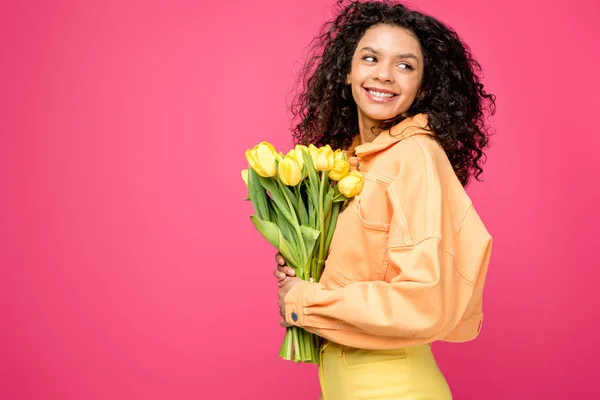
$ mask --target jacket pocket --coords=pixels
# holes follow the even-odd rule
[[[362,227],[361,231],[366,245],[366,251],[365,255],[371,270],[371,280],[383,280],[387,269],[388,260],[387,253],[387,246],[390,227],[390,223],[377,222],[369,220],[365,217],[362,208],[362,202],[360,198],[356,198],[356,211]]]
[[[388,238],[390,229],[391,209],[386,190],[388,186],[372,179],[365,179],[365,184],[361,193],[350,201],[347,206],[339,216],[326,264],[326,270],[341,283],[345,285],[355,282],[362,282],[383,280],[388,266],[387,253]]]
[[[379,222],[375,221],[371,221],[366,218],[369,218],[365,216],[362,209],[362,201],[360,197],[356,197],[356,204],[357,212],[362,224],[365,228],[385,232],[389,232],[390,228],[390,223]]]

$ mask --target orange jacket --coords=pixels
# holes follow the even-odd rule
[[[320,282],[300,282],[289,291],[285,299],[286,321],[339,344],[366,349],[377,349],[407,347],[440,340],[458,342],[473,340],[480,332],[482,320],[482,294],[491,250],[492,240],[455,173],[443,149],[432,137],[433,133],[427,129],[427,115],[421,114],[403,121],[389,131],[383,132],[371,142],[356,146],[358,169],[366,177],[363,190],[340,215]]]

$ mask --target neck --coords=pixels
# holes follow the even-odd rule
[[[377,121],[367,118],[359,114],[358,118],[358,122],[360,135],[361,143],[368,143],[373,141],[377,135],[376,134],[380,130],[377,126]]]

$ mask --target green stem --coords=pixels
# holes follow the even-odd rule
[[[305,351],[303,330],[299,328],[297,328],[298,336],[298,358],[300,361],[304,361],[304,355]]]
[[[294,349],[293,354],[293,358],[292,356],[293,361],[297,362],[301,361],[301,357],[300,359],[301,354],[299,338],[299,329],[301,328],[296,327],[292,327],[293,341]]]
[[[327,225],[327,233],[325,241],[324,249],[329,249],[333,236],[337,222],[337,219],[340,211],[341,205],[340,203],[332,203],[332,206]],[[320,280],[322,269],[319,269],[314,279]]]
[[[311,277],[317,279],[316,275],[318,271],[319,265],[322,261],[323,255],[323,249],[325,241],[325,228],[324,224],[325,218],[324,202],[325,188],[328,182],[328,171],[321,171],[321,183],[319,193],[318,209],[319,211],[318,215],[320,224],[319,225],[319,229],[321,233],[319,237],[320,242],[318,252],[317,262],[315,264],[311,273]]]
[[[318,336],[313,334],[311,334],[311,350],[312,348],[311,361],[313,363],[318,363],[319,361],[319,347]]]
[[[307,253],[306,248],[298,220],[295,210],[289,198],[282,187],[283,183],[278,180],[277,181],[282,189],[281,192],[285,199],[288,205],[290,212],[294,220],[292,224],[296,233],[298,237],[303,257],[300,263],[301,266],[305,264],[308,257]]]
[[[286,331],[284,339],[279,353],[280,357],[286,360],[290,360],[291,358],[291,347],[292,341],[291,332],[289,328],[287,328]]]
[[[291,327],[286,329],[286,333],[279,354],[282,359],[297,362],[306,362],[316,364],[320,361],[320,347],[319,338],[317,335],[310,333],[299,327]]]
[[[309,334],[306,330],[302,330],[302,339],[303,349],[302,360],[305,361],[309,361],[311,357],[311,348],[309,340]]]

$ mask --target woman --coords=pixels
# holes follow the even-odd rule
[[[329,400],[370,399],[451,399],[451,392],[430,350],[432,341],[462,342],[474,339],[481,329],[482,312],[481,298],[491,251],[491,239],[464,189],[473,175],[478,180],[488,136],[484,112],[495,112],[495,97],[486,93],[476,73],[481,69],[457,34],[433,18],[389,2],[342,2],[338,16],[324,26],[303,72],[304,92],[299,95],[293,109],[299,120],[293,135],[299,143],[348,149],[352,165],[366,177],[363,190],[340,215],[321,282],[300,281],[278,254],[279,304],[283,326],[297,325],[324,338],[319,369],[322,398]]]

